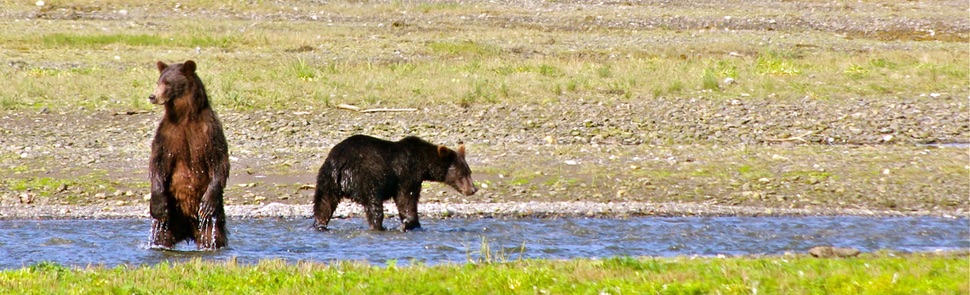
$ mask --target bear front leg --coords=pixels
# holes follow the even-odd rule
[[[197,248],[200,249],[213,250],[226,247],[227,245],[227,239],[225,231],[225,225],[224,217],[212,217],[199,220],[199,228],[196,239]]]
[[[157,219],[153,219],[150,236],[151,242],[151,247],[157,247],[169,249],[173,247],[176,241],[167,221],[162,221]]]
[[[201,199],[197,215],[198,219],[198,229],[196,239],[198,248],[203,249],[216,249],[226,247],[227,241],[225,223],[225,216],[223,202],[223,192],[227,175],[228,167],[221,168],[217,167],[212,174],[212,179]]]
[[[394,201],[397,207],[402,224],[402,231],[407,231],[419,228],[421,227],[418,217],[417,208],[420,191],[420,184],[415,187],[412,187],[402,190],[395,196]]]
[[[227,241],[225,225],[225,215],[220,199],[217,204],[212,204],[217,201],[212,200],[208,201],[204,198],[199,208],[197,224],[197,231],[195,231],[195,239],[198,249],[202,249],[213,250],[225,247],[227,246]]]
[[[151,187],[150,196],[150,214],[152,218],[162,221],[167,221],[169,217],[169,206],[168,187],[171,176],[171,160],[161,155],[154,155],[150,163],[150,183]]]
[[[386,230],[385,229],[382,224],[384,215],[383,208],[383,202],[376,200],[365,205],[365,213],[371,230],[380,231]]]

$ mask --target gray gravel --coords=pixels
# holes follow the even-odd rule
[[[428,185],[422,193],[422,203],[498,206],[490,203],[529,202],[575,202],[644,204],[614,214],[646,214],[654,204],[681,203],[683,207],[668,205],[656,215],[704,214],[761,215],[767,210],[734,208],[772,208],[772,214],[856,214],[854,209],[890,214],[967,215],[969,186],[951,174],[969,159],[959,148],[941,149],[919,146],[928,143],[965,142],[970,136],[970,113],[965,99],[858,99],[849,101],[783,100],[723,101],[661,98],[617,103],[567,103],[544,105],[495,103],[473,105],[467,108],[445,105],[423,108],[415,112],[364,114],[335,108],[312,111],[220,111],[230,145],[232,168],[226,195],[227,205],[310,204],[316,171],[332,145],[353,134],[363,133],[394,140],[413,134],[452,147],[462,140],[471,146],[469,162],[479,183],[489,185],[474,196],[462,197],[440,185]],[[122,114],[107,112],[52,113],[44,111],[4,111],[0,116],[0,169],[6,176],[0,189],[0,204],[7,216],[31,218],[31,212],[57,213],[60,208],[8,213],[25,207],[66,205],[93,206],[90,210],[128,206],[147,208],[147,156],[159,112]],[[721,166],[762,168],[764,176],[750,176],[734,171],[717,172]],[[598,212],[595,208],[564,208],[563,214]],[[532,215],[511,209],[501,216]],[[468,213],[496,211],[469,209]],[[557,215],[543,210],[538,216]]]
[[[621,218],[647,216],[673,217],[682,216],[821,216],[839,215],[848,216],[935,216],[951,218],[956,217],[938,212],[922,211],[906,212],[887,210],[849,209],[796,209],[673,203],[622,202],[615,203],[583,202],[529,202],[454,204],[435,203],[419,205],[419,211],[422,218],[520,218],[529,217],[546,218],[569,217],[594,218]],[[84,219],[149,218],[147,206],[86,206],[54,205],[52,206],[0,206],[0,219]],[[312,209],[310,205],[272,203],[264,205],[238,205],[225,207],[227,216],[237,218],[312,218]],[[335,218],[363,217],[363,208],[359,205],[343,201],[334,214]],[[397,210],[389,203],[385,208],[385,215],[389,218],[396,218]]]

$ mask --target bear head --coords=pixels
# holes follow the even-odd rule
[[[458,147],[456,152],[444,146],[438,146],[438,157],[448,163],[448,168],[443,182],[452,187],[461,193],[468,196],[472,195],[478,191],[474,184],[471,175],[471,171],[465,160],[465,148],[463,144]]]
[[[150,102],[154,104],[163,105],[177,98],[192,94],[201,86],[201,82],[195,73],[196,65],[194,61],[190,60],[183,63],[168,65],[161,61],[157,61],[157,67],[160,73],[154,92],[149,97]]]

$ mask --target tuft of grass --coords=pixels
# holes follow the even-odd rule
[[[488,81],[482,80],[475,80],[472,81],[468,91],[464,95],[460,97],[458,104],[462,107],[468,107],[475,103],[484,102],[495,102],[495,96],[493,92],[488,89]]]
[[[717,78],[712,70],[705,69],[702,78],[702,84],[701,82],[702,89],[711,90],[719,90],[719,84]]]
[[[571,92],[576,92],[579,90],[579,86],[577,81],[575,79],[571,79],[567,82],[566,87],[566,91]]]
[[[30,272],[45,273],[65,273],[71,271],[71,269],[55,262],[47,261],[44,261],[31,265],[28,268]]]
[[[597,66],[596,73],[599,78],[609,78],[613,76],[613,68],[609,65],[602,65],[598,67]]]
[[[43,196],[48,196],[56,192],[55,190],[62,185],[67,186],[72,186],[76,184],[73,180],[61,179],[57,179],[49,177],[28,177],[30,178],[20,179],[13,178],[0,181],[2,183],[11,191],[24,191],[31,190],[36,192]]]
[[[512,251],[517,251],[519,257],[516,261],[521,261],[522,254],[525,250],[525,244],[522,245],[514,249],[506,249],[501,247],[493,250],[490,241],[485,237],[481,237],[478,250],[474,251],[466,250],[466,258],[468,263],[475,264],[487,264],[508,263],[514,261],[510,259],[514,253],[509,252]]]
[[[843,74],[847,77],[851,79],[859,79],[864,78],[869,75],[869,70],[859,65],[855,64],[851,64],[843,70]]]
[[[774,51],[770,51],[759,56],[756,62],[756,69],[757,73],[763,75],[786,76],[792,76],[800,74],[801,70],[797,68],[791,58],[775,52]]]
[[[459,3],[452,3],[436,2],[431,3],[421,3],[416,5],[416,10],[426,14],[428,13],[435,12],[447,11],[460,10],[461,6]]]
[[[100,48],[109,45],[121,45],[133,47],[169,46],[184,47],[208,47],[229,48],[236,44],[237,38],[230,36],[216,36],[201,32],[187,36],[181,35],[174,35],[169,36],[150,34],[92,34],[58,33],[33,37],[27,37],[19,41],[27,43],[36,43],[47,48]]]
[[[0,109],[5,110],[11,110],[18,109],[23,106],[21,105],[25,99],[15,96],[0,96]]]
[[[559,69],[558,69],[554,66],[547,64],[541,64],[538,68],[538,73],[542,75],[543,76],[549,77],[553,77],[560,76],[561,74]]]
[[[295,77],[296,78],[302,81],[309,82],[313,82],[317,75],[316,69],[307,64],[304,58],[298,58],[296,62],[292,63],[289,67],[290,70]]]
[[[145,34],[108,34],[86,35],[79,35],[67,33],[57,33],[49,35],[41,36],[39,42],[48,47],[97,47],[114,44],[133,46],[151,46],[168,45],[169,41],[162,37]]]
[[[514,178],[507,181],[508,185],[515,186],[519,186],[528,184],[531,182],[530,178],[521,177],[519,178]]]
[[[758,167],[750,165],[743,165],[737,168],[738,174],[744,179],[753,180],[757,180],[763,178],[771,177],[772,173],[762,167]]]
[[[432,53],[440,55],[464,56],[479,57],[489,57],[496,56],[501,53],[501,49],[495,46],[481,43],[470,40],[458,42],[429,42],[428,47]]]
[[[670,83],[667,87],[665,92],[667,93],[671,93],[673,94],[681,92],[684,88],[683,82],[682,82],[678,80]]]

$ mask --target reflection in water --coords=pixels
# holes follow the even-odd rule
[[[199,258],[222,261],[234,258],[243,263],[266,259],[304,260],[322,262],[338,260],[358,260],[380,265],[392,259],[402,266],[413,260],[429,264],[450,262],[461,263],[482,257],[486,248],[492,258],[518,259],[523,258],[565,259],[581,257],[709,255],[780,254],[789,251],[803,253],[810,247],[824,245],[856,248],[866,252],[884,249],[903,251],[923,251],[963,249],[970,248],[970,220],[922,217],[889,218],[842,217],[732,217],[666,218],[652,217],[624,219],[470,219],[422,220],[425,229],[406,233],[396,231],[378,232],[367,231],[362,220],[352,219],[333,220],[330,233],[312,230],[310,219],[229,219],[229,248],[216,251],[196,251],[194,245],[182,243],[173,251],[149,249],[150,219],[92,220],[0,220],[0,244],[8,255],[0,256],[0,268],[16,268],[46,261],[73,266],[99,265],[112,266],[121,264],[138,265]],[[384,225],[396,229],[395,221],[387,220]]]

